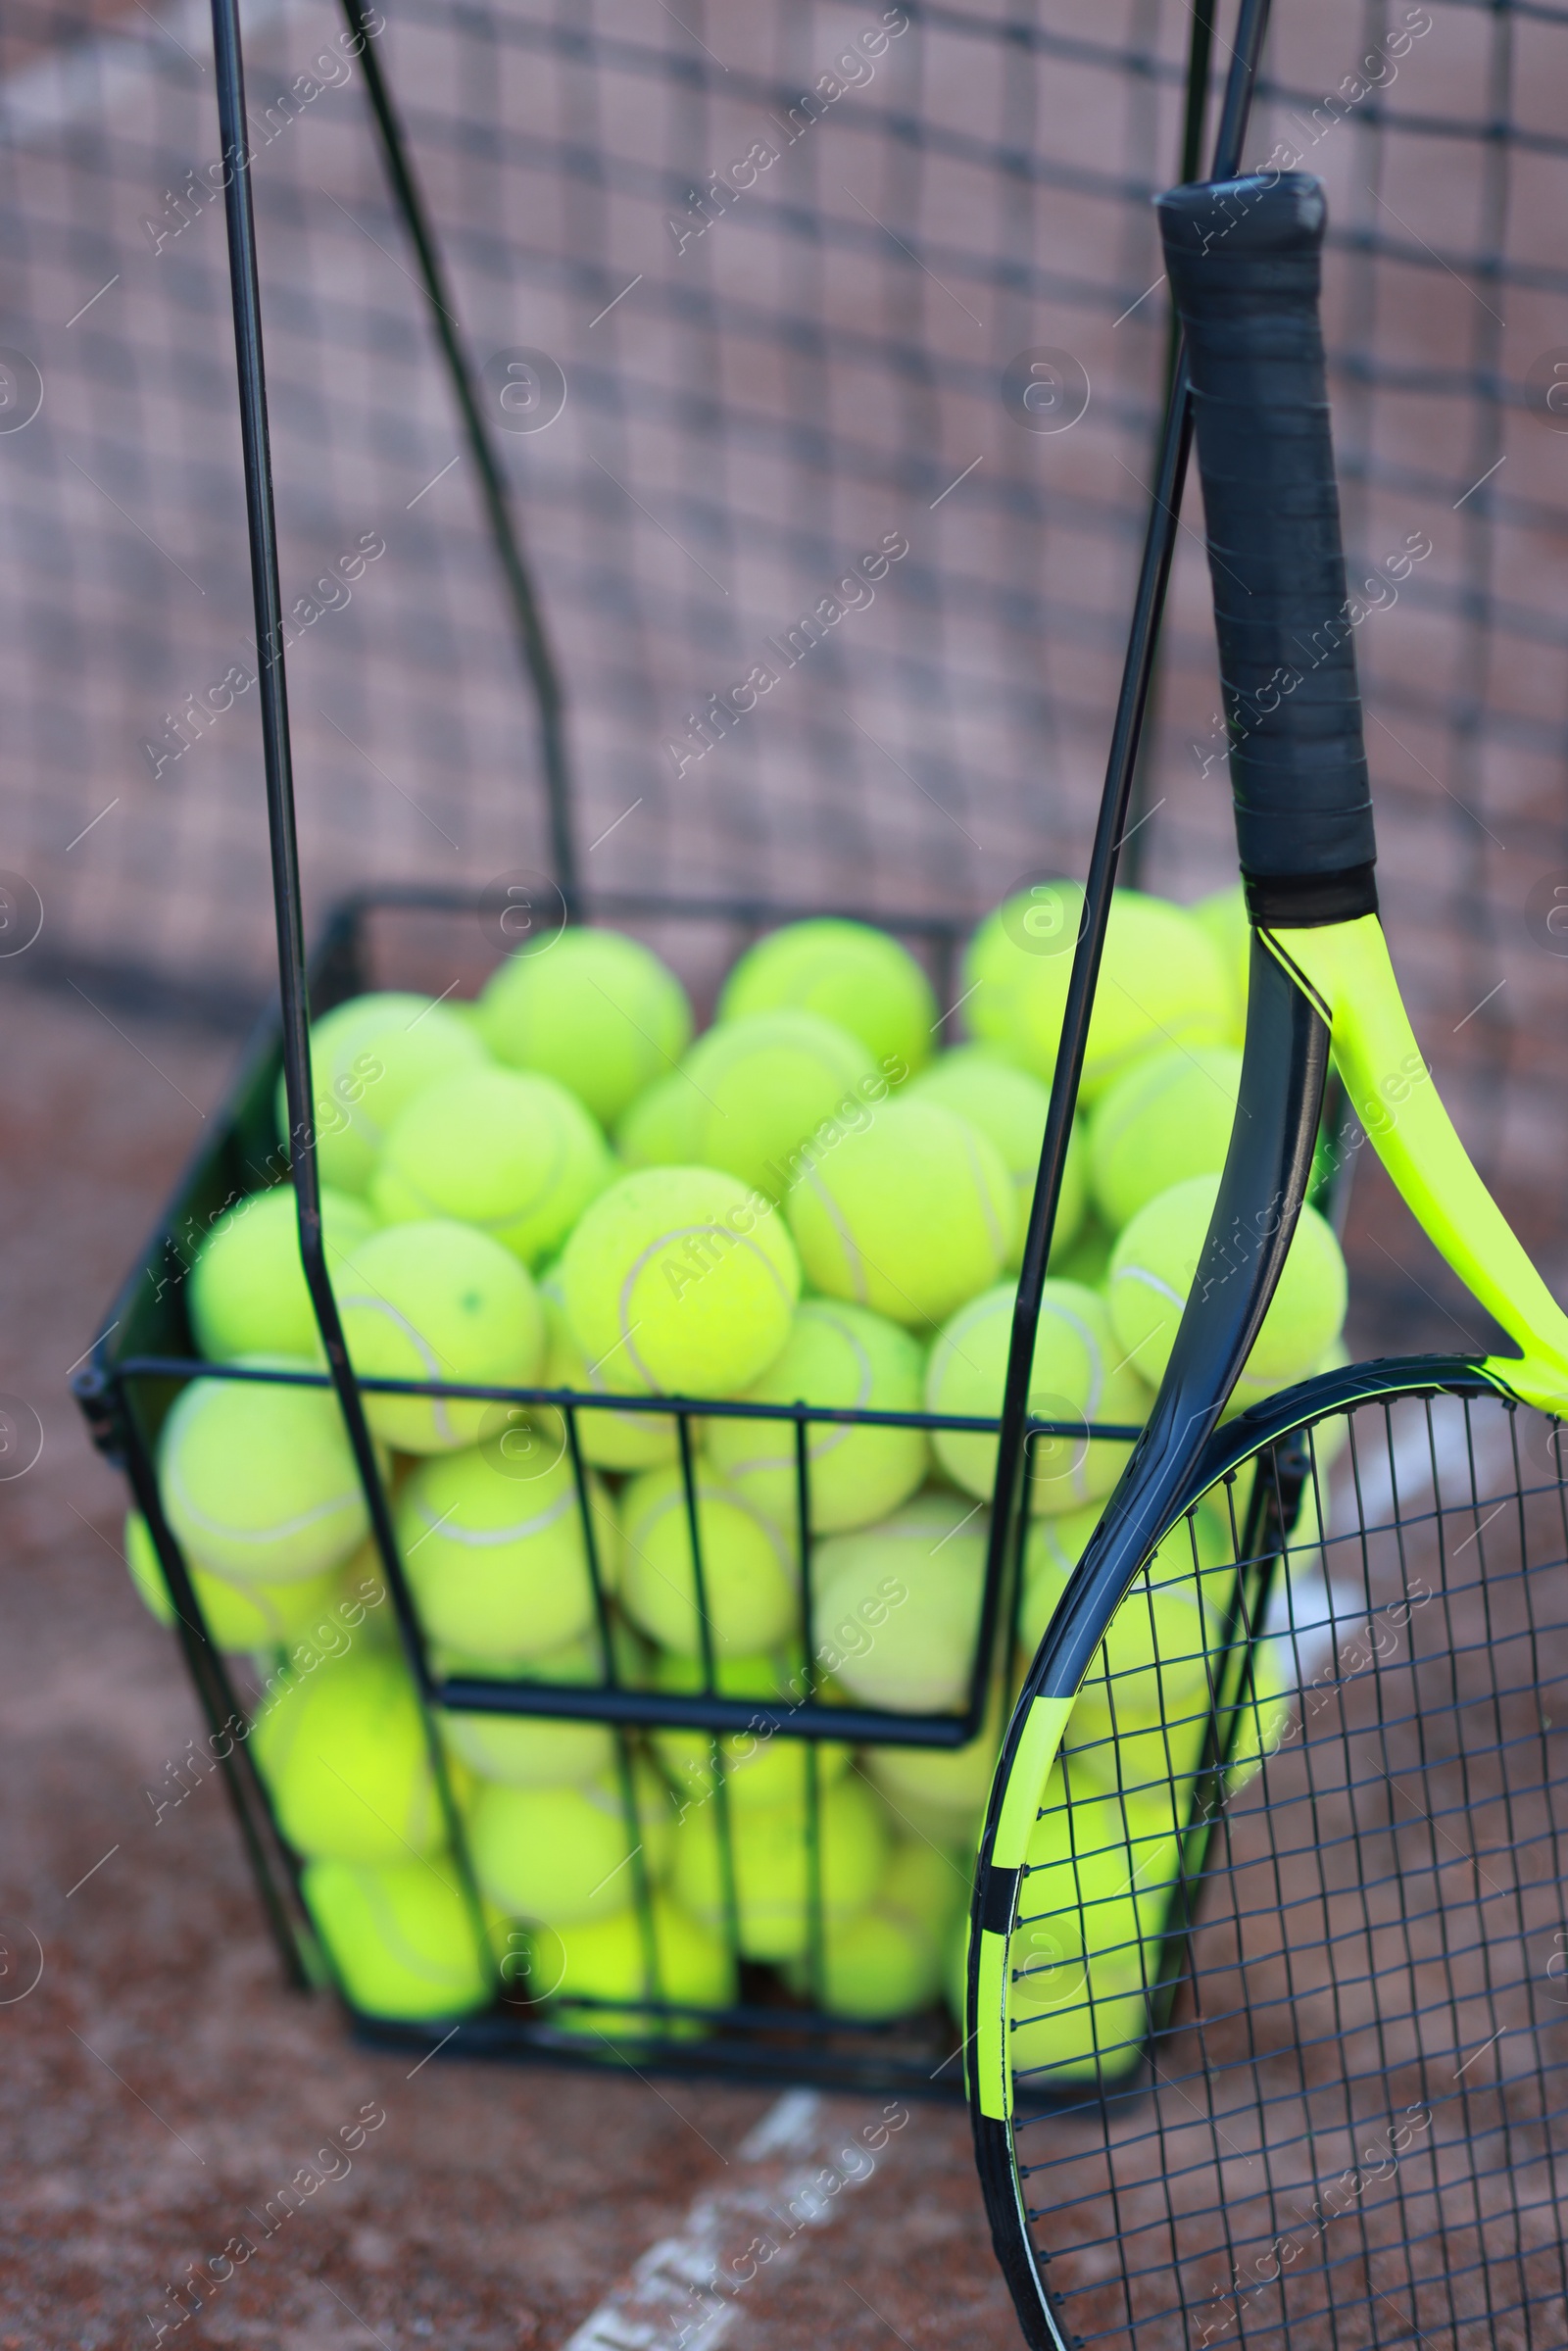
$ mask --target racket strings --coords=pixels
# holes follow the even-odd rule
[[[1089,1683],[1089,1739],[1069,1724],[1062,1769],[1041,1805],[1013,1940],[1065,1947],[1068,1961],[1012,1988],[1013,2143],[1032,2229],[1066,2340],[1141,2347],[1234,2343],[1308,2351],[1417,2344],[1558,2351],[1568,2340],[1568,2264],[1556,2216],[1568,2170],[1568,1512],[1554,1426],[1498,1402],[1417,1395],[1361,1406],[1271,1446],[1198,1506],[1127,1598],[1145,1648],[1111,1632]],[[1145,1649],[1176,1621],[1169,1594],[1203,1590],[1201,1638],[1153,1671]]]

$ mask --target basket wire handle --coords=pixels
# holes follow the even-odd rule
[[[1192,419],[1186,353],[1179,353],[1169,390],[1152,503],[1087,882],[1014,1307],[1001,1422],[978,1659],[983,1672],[992,1652],[1007,1569],[1024,1532],[1021,1504],[1031,1371],[1041,1302],[1114,885],[1151,685],[1158,629],[1166,595],[1192,441]],[[1268,0],[1242,0],[1209,177],[1230,178],[1239,167],[1268,16]]]

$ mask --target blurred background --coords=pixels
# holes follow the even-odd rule
[[[728,11],[623,0],[439,8],[398,0],[375,46],[402,111],[466,340],[507,468],[567,696],[575,845],[586,888],[759,895],[898,911],[980,912],[1023,874],[1084,866],[1140,539],[1168,330],[1150,199],[1177,171],[1190,10],[1178,0],[908,10],[834,0]],[[1358,640],[1378,795],[1387,916],[1429,1050],[1487,1168],[1554,1222],[1568,1101],[1560,969],[1530,890],[1568,858],[1563,837],[1568,376],[1560,183],[1568,40],[1555,8],[1327,1],[1278,10],[1248,158],[1298,157],[1330,189],[1329,335],[1353,578],[1386,569]],[[4,854],[47,908],[34,963],[233,1012],[261,1000],[272,951],[225,257],[207,16],[199,0],[69,11],[20,3],[3,32],[4,336],[42,378],[41,412],[0,440],[0,686],[6,712]],[[549,860],[535,726],[477,489],[338,14],[322,0],[264,0],[244,13],[295,745],[309,911],[368,879],[469,883]],[[1230,833],[1196,489],[1183,534],[1135,854],[1147,885],[1190,898],[1230,878]],[[894,537],[908,551],[789,669],[776,649],[859,555]],[[501,388],[517,350],[545,356],[565,381],[520,409]],[[760,663],[781,674],[746,716],[699,722]],[[1044,349],[1059,389],[1031,416],[1009,383]]]
[[[1179,170],[1187,0],[878,6],[877,1],[388,0],[373,41],[404,120],[565,685],[573,844],[585,888],[976,917],[1019,880],[1085,867],[1141,539],[1169,333],[1150,200]],[[214,1790],[161,1842],[132,1822],[137,1790],[192,1727],[173,1660],[122,1585],[114,1483],[74,1428],[64,1377],[220,1093],[235,1035],[268,999],[274,952],[209,17],[200,0],[13,1],[0,24],[0,931],[7,1181],[0,1375],[43,1419],[38,1472],[0,1491],[12,1630],[6,1949],[51,1954],[13,2041],[24,2331],[0,2344],[131,2341],[178,2265],[223,2243],[222,2214],[354,2080],[404,2097],[400,2164],[315,2229],[367,2330],[303,2282],[236,2294],[212,2338],[296,2345],[415,2339],[557,2343],[728,2155],[761,2102],[599,2082],[574,2090],[564,2171],[527,2133],[560,2126],[547,2083],[428,2075],[434,2122],[278,1991]],[[1511,0],[1301,0],[1277,7],[1247,160],[1298,163],[1328,183],[1331,380],[1372,755],[1385,916],[1422,1040],[1467,1142],[1559,1287],[1568,1283],[1568,937],[1547,920],[1568,881],[1568,268],[1562,260],[1568,10]],[[482,885],[552,858],[536,717],[468,452],[367,114],[364,67],[325,0],[254,0],[244,17],[307,914],[370,881]],[[742,2316],[740,2341],[885,2341],[855,2278],[907,2342],[1012,2340],[953,2117],[907,2140],[931,2195],[920,2271],[899,2202],[811,2269],[813,2300]],[[1197,487],[1188,495],[1131,856],[1145,887],[1192,900],[1234,873]],[[1476,1321],[1369,1166],[1348,1231],[1357,1348],[1483,1345]],[[491,2171],[505,2159],[559,2237],[516,2254]],[[733,942],[694,928],[680,959],[702,995]],[[625,2238],[589,2218],[595,2180],[622,2197]],[[139,1874],[71,1887],[111,1842]],[[852,563],[883,550],[874,592],[834,597]],[[175,1980],[188,2031],[165,2045]],[[427,2300],[398,2271],[416,2243]]]

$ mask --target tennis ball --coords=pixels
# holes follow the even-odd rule
[[[947,1955],[969,1897],[969,1870],[919,1838],[895,1838],[872,1906],[848,1921],[824,1922],[822,2003],[830,2011],[871,2022],[913,2013],[928,2005],[944,1984]],[[800,1995],[811,1994],[809,1956],[787,1967],[786,1978]]]
[[[662,2015],[661,2007],[714,2010],[731,2006],[737,1995],[735,1961],[724,1940],[662,1892],[655,1892],[645,1915],[638,1909],[559,1929],[541,1926],[534,1930],[530,1989],[537,1983],[536,1996],[553,2000],[549,2022],[558,2030],[594,2036],[696,2038],[707,2029],[702,2018]],[[622,2002],[655,2004],[650,2007],[600,2005]]]
[[[321,1184],[351,1193],[365,1193],[386,1131],[403,1107],[427,1085],[460,1071],[483,1066],[488,1057],[482,1038],[451,1008],[420,995],[378,991],[348,1000],[311,1026],[311,1049],[317,1154]],[[284,1080],[279,1075],[274,1100],[279,1137],[289,1141],[289,1121]]]
[[[1048,1266],[1052,1276],[1092,1290],[1102,1291],[1116,1236],[1105,1231],[1092,1213],[1085,1218],[1070,1248],[1058,1255],[1054,1249]]]
[[[878,1902],[850,1920],[825,1922],[822,1940],[822,1983],[816,1995],[827,2012],[868,2023],[916,2013],[931,2003],[942,1981],[943,1942],[923,1922]],[[785,1966],[786,1981],[799,1997],[813,1998],[812,1968],[809,1956]]]
[[[849,1409],[893,1413],[921,1411],[923,1360],[918,1345],[906,1330],[863,1307],[809,1298],[797,1307],[789,1339],[764,1373],[742,1394],[744,1402],[782,1404],[800,1401]],[[922,1430],[823,1421],[807,1424],[808,1470],[812,1529],[825,1533],[869,1523],[885,1515],[921,1485],[929,1462],[929,1445]],[[796,1536],[799,1518],[796,1423],[714,1415],[706,1422],[705,1451],[739,1498]]]
[[[371,1863],[318,1859],[306,1864],[300,1890],[348,2003],[365,2014],[405,2021],[444,2020],[469,2014],[489,2003],[494,1987],[493,1962],[481,1943],[450,1860],[403,1860]]]
[[[956,1858],[966,1871],[971,1871],[984,1819],[985,1799],[958,1808],[933,1803],[907,1793],[889,1793],[879,1775],[875,1779],[899,1832],[921,1840],[948,1857]]]
[[[213,1224],[192,1269],[187,1296],[189,1322],[199,1352],[215,1361],[247,1354],[273,1353],[323,1360],[318,1330],[301,1263],[296,1195],[291,1181],[245,1198]],[[323,1187],[320,1198],[324,1248],[329,1273],[335,1275],[346,1255],[372,1232],[375,1220],[368,1205],[356,1197]]]
[[[385,1652],[353,1652],[284,1681],[280,1694],[254,1726],[251,1745],[285,1838],[301,1856],[360,1862],[399,1861],[433,1852],[444,1842],[445,1826],[435,1787],[426,1733],[416,1693],[401,1657]]]
[[[564,1447],[538,1446],[516,1472],[493,1444],[426,1458],[411,1475],[397,1497],[396,1528],[408,1583],[428,1639],[476,1656],[514,1661],[538,1657],[587,1634],[597,1621],[594,1591],[575,1478]],[[602,1489],[588,1494],[589,1509],[611,1523]]]
[[[1043,1961],[1045,1937],[1054,1935],[1065,1963],[1074,1949],[1087,1957],[1137,1954],[1143,1941],[1163,1932],[1181,1871],[1181,1849],[1167,1796],[1081,1792],[1075,1780],[1071,1796],[1059,1762],[1050,1776],[1027,1846],[1025,1880],[1019,1894],[1019,1916],[1040,1923]]]
[[[876,1898],[878,1906],[921,1924],[945,1945],[955,1919],[968,1906],[972,1886],[972,1871],[919,1837],[896,1837]]]
[[[1152,1384],[1162,1378],[1204,1244],[1219,1188],[1218,1176],[1199,1175],[1171,1187],[1142,1208],[1122,1233],[1112,1257],[1109,1291],[1110,1312],[1120,1346]],[[1238,1407],[1302,1379],[1316,1366],[1341,1331],[1347,1307],[1348,1278],[1343,1252],[1330,1225],[1315,1209],[1303,1205],[1276,1291],[1235,1392]],[[1217,1278],[1244,1280],[1254,1247],[1239,1229],[1227,1236]]]
[[[760,1728],[724,1736],[717,1740],[728,1800],[743,1808],[786,1802],[805,1802],[808,1780],[808,1749],[816,1749],[819,1788],[829,1786],[849,1768],[853,1749],[838,1740],[808,1741]],[[804,1695],[804,1681],[781,1652],[769,1655],[716,1657],[714,1683],[719,1696],[776,1701]],[[713,1737],[702,1730],[655,1731],[651,1744],[674,1788],[689,1802],[707,1801],[714,1789]],[[697,1692],[706,1687],[701,1660],[665,1651],[655,1660],[653,1687],[671,1693]]]
[[[1157,1964],[1157,1953],[1134,1948],[1077,1962],[1053,1959],[1048,1927],[1039,1957],[1022,1951],[1018,1935],[1008,2005],[1013,2029],[1009,2053],[1016,2081],[1033,2096],[1060,2096],[1082,2083],[1116,2084],[1137,2073],[1152,2022],[1146,1976]]]
[[[1244,1040],[1250,984],[1252,928],[1247,908],[1245,891],[1239,884],[1202,899],[1189,910],[1216,948],[1231,985],[1233,1002],[1231,1041],[1239,1047]]]
[[[679,1446],[675,1417],[644,1411],[591,1407],[575,1412],[577,1442],[584,1460],[598,1467],[618,1472],[663,1466],[674,1460]],[[620,1352],[613,1352],[608,1365],[590,1366],[576,1343],[566,1317],[559,1266],[541,1275],[538,1286],[547,1320],[548,1353],[539,1384],[553,1390],[601,1395],[643,1392]],[[541,1428],[559,1427],[564,1435],[564,1416],[544,1405],[532,1415]]]
[[[343,1269],[337,1286],[340,1314],[351,1360],[361,1377],[495,1385],[530,1384],[541,1367],[545,1348],[544,1315],[533,1282],[514,1256],[490,1237],[454,1221],[434,1219],[396,1224],[371,1235]],[[368,1393],[365,1397],[366,1416],[374,1433],[399,1450],[422,1454],[454,1449],[474,1444],[496,1406],[483,1400]]]
[[[274,1584],[315,1578],[347,1558],[368,1533],[368,1513],[337,1398],[331,1390],[238,1380],[197,1379],[180,1392],[164,1425],[159,1447],[160,1491],[165,1516],[191,1563],[244,1584]],[[315,1371],[317,1366],[281,1356],[241,1357],[242,1369]]]
[[[1050,1097],[1046,1086],[988,1048],[972,1045],[941,1055],[910,1088],[908,1100],[933,1100],[965,1118],[992,1141],[1004,1160],[1014,1191],[1016,1216],[1014,1242],[1004,1261],[1005,1270],[1018,1271],[1036,1186]],[[1083,1219],[1087,1197],[1086,1152],[1081,1128],[1075,1124],[1069,1141],[1053,1236],[1052,1258],[1054,1263],[1071,1248]]]
[[[696,1473],[697,1529],[702,1570],[701,1599],[693,1561],[689,1513],[681,1468],[648,1471],[630,1482],[620,1503],[623,1551],[621,1602],[631,1621],[662,1646],[695,1658],[703,1652],[703,1609],[712,1648],[716,1655],[749,1656],[782,1642],[794,1629],[798,1612],[797,1584],[781,1533],[739,1500],[700,1463]]]
[[[700,1102],[687,1076],[678,1068],[659,1078],[636,1097],[621,1117],[614,1130],[615,1149],[624,1165],[633,1169],[646,1166],[690,1164],[702,1157],[693,1143],[694,1116]]]
[[[1029,1409],[1034,1418],[1071,1425],[1071,1434],[1036,1437],[1032,1445],[1031,1508],[1048,1512],[1067,1510],[1109,1493],[1130,1451],[1130,1442],[1089,1437],[1091,1424],[1142,1424],[1151,1404],[1142,1381],[1125,1362],[1103,1299],[1088,1289],[1055,1278],[1044,1282],[1030,1381]],[[1011,1283],[989,1290],[953,1316],[935,1342],[926,1371],[927,1411],[968,1417],[1001,1416],[1016,1294]],[[945,1473],[967,1492],[989,1500],[995,1479],[998,1440],[993,1436],[941,1429],[933,1433],[934,1451]]]
[[[623,1378],[655,1393],[731,1395],[759,1376],[785,1346],[801,1283],[800,1264],[782,1217],[729,1174],[697,1166],[638,1170],[612,1185],[585,1212],[562,1254],[560,1273],[569,1330],[588,1362],[618,1383]]]
[[[633,1857],[639,1855],[651,1881],[662,1879],[668,1860],[675,1820],[669,1792],[651,1766],[639,1761],[633,1768],[634,1817],[630,1824],[618,1772],[581,1787],[528,1788],[483,1786],[472,1803],[469,1818],[469,1849],[477,1880],[486,1896],[510,1917],[549,1922],[559,1929],[623,1912],[637,1897],[639,1875]]]
[[[848,1134],[805,1172],[787,1198],[786,1214],[808,1275],[819,1292],[871,1307],[907,1326],[925,1330],[993,1281],[1014,1243],[1017,1206],[1005,1167],[994,1145],[969,1122],[935,1102],[896,1099],[883,1105],[867,1127]]]
[[[1016,1060],[1012,1032],[1025,997],[1054,990],[1064,1007],[1073,955],[1083,916],[1084,894],[1080,883],[1062,879],[1039,882],[1015,894],[986,916],[968,942],[961,963],[959,1004],[973,1036]],[[1036,964],[1050,965],[1050,971],[1036,970]]]
[[[573,1094],[545,1075],[490,1068],[468,1072],[427,1088],[401,1112],[388,1133],[369,1189],[377,1212],[386,1224],[430,1218],[453,1218],[488,1233],[531,1268],[559,1249],[584,1208],[612,1180],[612,1164],[603,1135]]]
[[[951,1820],[978,1824],[989,1795],[1004,1728],[1001,1686],[993,1687],[981,1730],[974,1739],[958,1749],[895,1745],[868,1746],[861,1765],[899,1819],[903,1807],[912,1804],[922,1820],[933,1806]]]
[[[612,1733],[601,1723],[539,1715],[471,1712],[444,1709],[440,1718],[447,1746],[481,1778],[519,1788],[580,1786],[603,1778],[613,1769],[615,1753]],[[438,1652],[442,1676],[595,1687],[605,1680],[599,1638],[590,1634],[519,1665],[500,1664],[493,1658],[451,1649]]]
[[[270,1585],[229,1580],[193,1565],[188,1570],[209,1637],[219,1649],[236,1653],[285,1646],[329,1612],[341,1594],[340,1572],[332,1568],[305,1579]],[[123,1533],[124,1557],[135,1589],[152,1615],[162,1624],[173,1625],[176,1613],[147,1523],[139,1511],[127,1512]]]
[[[1104,1223],[1117,1231],[1161,1191],[1193,1175],[1218,1174],[1225,1163],[1240,1087],[1242,1055],[1234,1047],[1194,1045],[1150,1053],[1113,1082],[1098,1102],[1091,1121],[1090,1170],[1096,1204]]]
[[[851,1031],[886,1070],[891,1059],[903,1064],[899,1076],[920,1069],[930,1056],[940,1011],[924,971],[908,951],[883,931],[862,923],[828,917],[798,922],[767,935],[743,954],[730,972],[718,1001],[717,1019],[725,1023],[751,1014],[792,1007],[817,1013]]]
[[[802,1957],[808,1949],[812,1876],[808,1844],[808,1815],[803,1802],[746,1809],[743,1826],[730,1841],[737,1941],[743,1958],[774,1963]],[[885,1870],[889,1838],[885,1812],[867,1784],[852,1774],[821,1792],[817,1845],[823,1926],[837,1926],[869,1906]],[[720,1806],[709,1804],[689,1810],[675,1836],[671,1889],[696,1919],[727,1938],[730,1896]]]
[[[510,958],[491,976],[479,999],[479,1027],[496,1059],[513,1066],[544,1072],[573,1091],[605,1128],[612,1128],[639,1093],[677,1062],[692,1034],[691,1008],[682,985],[652,951],[629,937],[606,929],[570,928],[540,946]]]
[[[872,1104],[886,1098],[889,1082],[857,1035],[814,1012],[791,1009],[748,1015],[713,1027],[689,1050],[681,1068],[694,1096],[687,1116],[688,1160],[727,1170],[776,1203],[815,1157],[833,1149],[845,1130],[869,1124]]]
[[[1233,994],[1221,957],[1203,928],[1184,909],[1138,892],[1123,889],[1113,895],[1086,1049],[1081,1090],[1086,1104],[1139,1055],[1160,1045],[1226,1042],[1233,1035]],[[1078,884],[1052,883],[1008,901],[981,925],[965,957],[966,1012],[974,1033],[1040,1077],[1048,1079],[1055,1063],[1083,904]]]
[[[1212,1509],[1200,1503],[1171,1530],[1144,1565],[1115,1612],[1097,1660],[1073,1709],[1069,1734],[1079,1746],[1101,1739],[1124,1740],[1131,1731],[1208,1706],[1214,1646],[1223,1638],[1225,1613],[1234,1580],[1234,1552],[1228,1530]],[[1098,1506],[1031,1527],[1026,1544],[1020,1637],[1033,1655],[1099,1519]]]
[[[826,1539],[815,1551],[817,1658],[851,1695],[875,1705],[912,1712],[950,1711],[963,1700],[972,1671],[986,1560],[988,1527],[985,1513],[964,1498],[934,1491],[915,1497],[879,1525]]]

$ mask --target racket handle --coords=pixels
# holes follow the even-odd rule
[[[1240,859],[1253,921],[1297,927],[1348,920],[1376,910],[1375,840],[1342,538],[1319,314],[1320,261],[1326,215],[1322,184],[1309,174],[1286,171],[1178,187],[1157,200],[1168,279],[1186,339],[1204,509]]]

